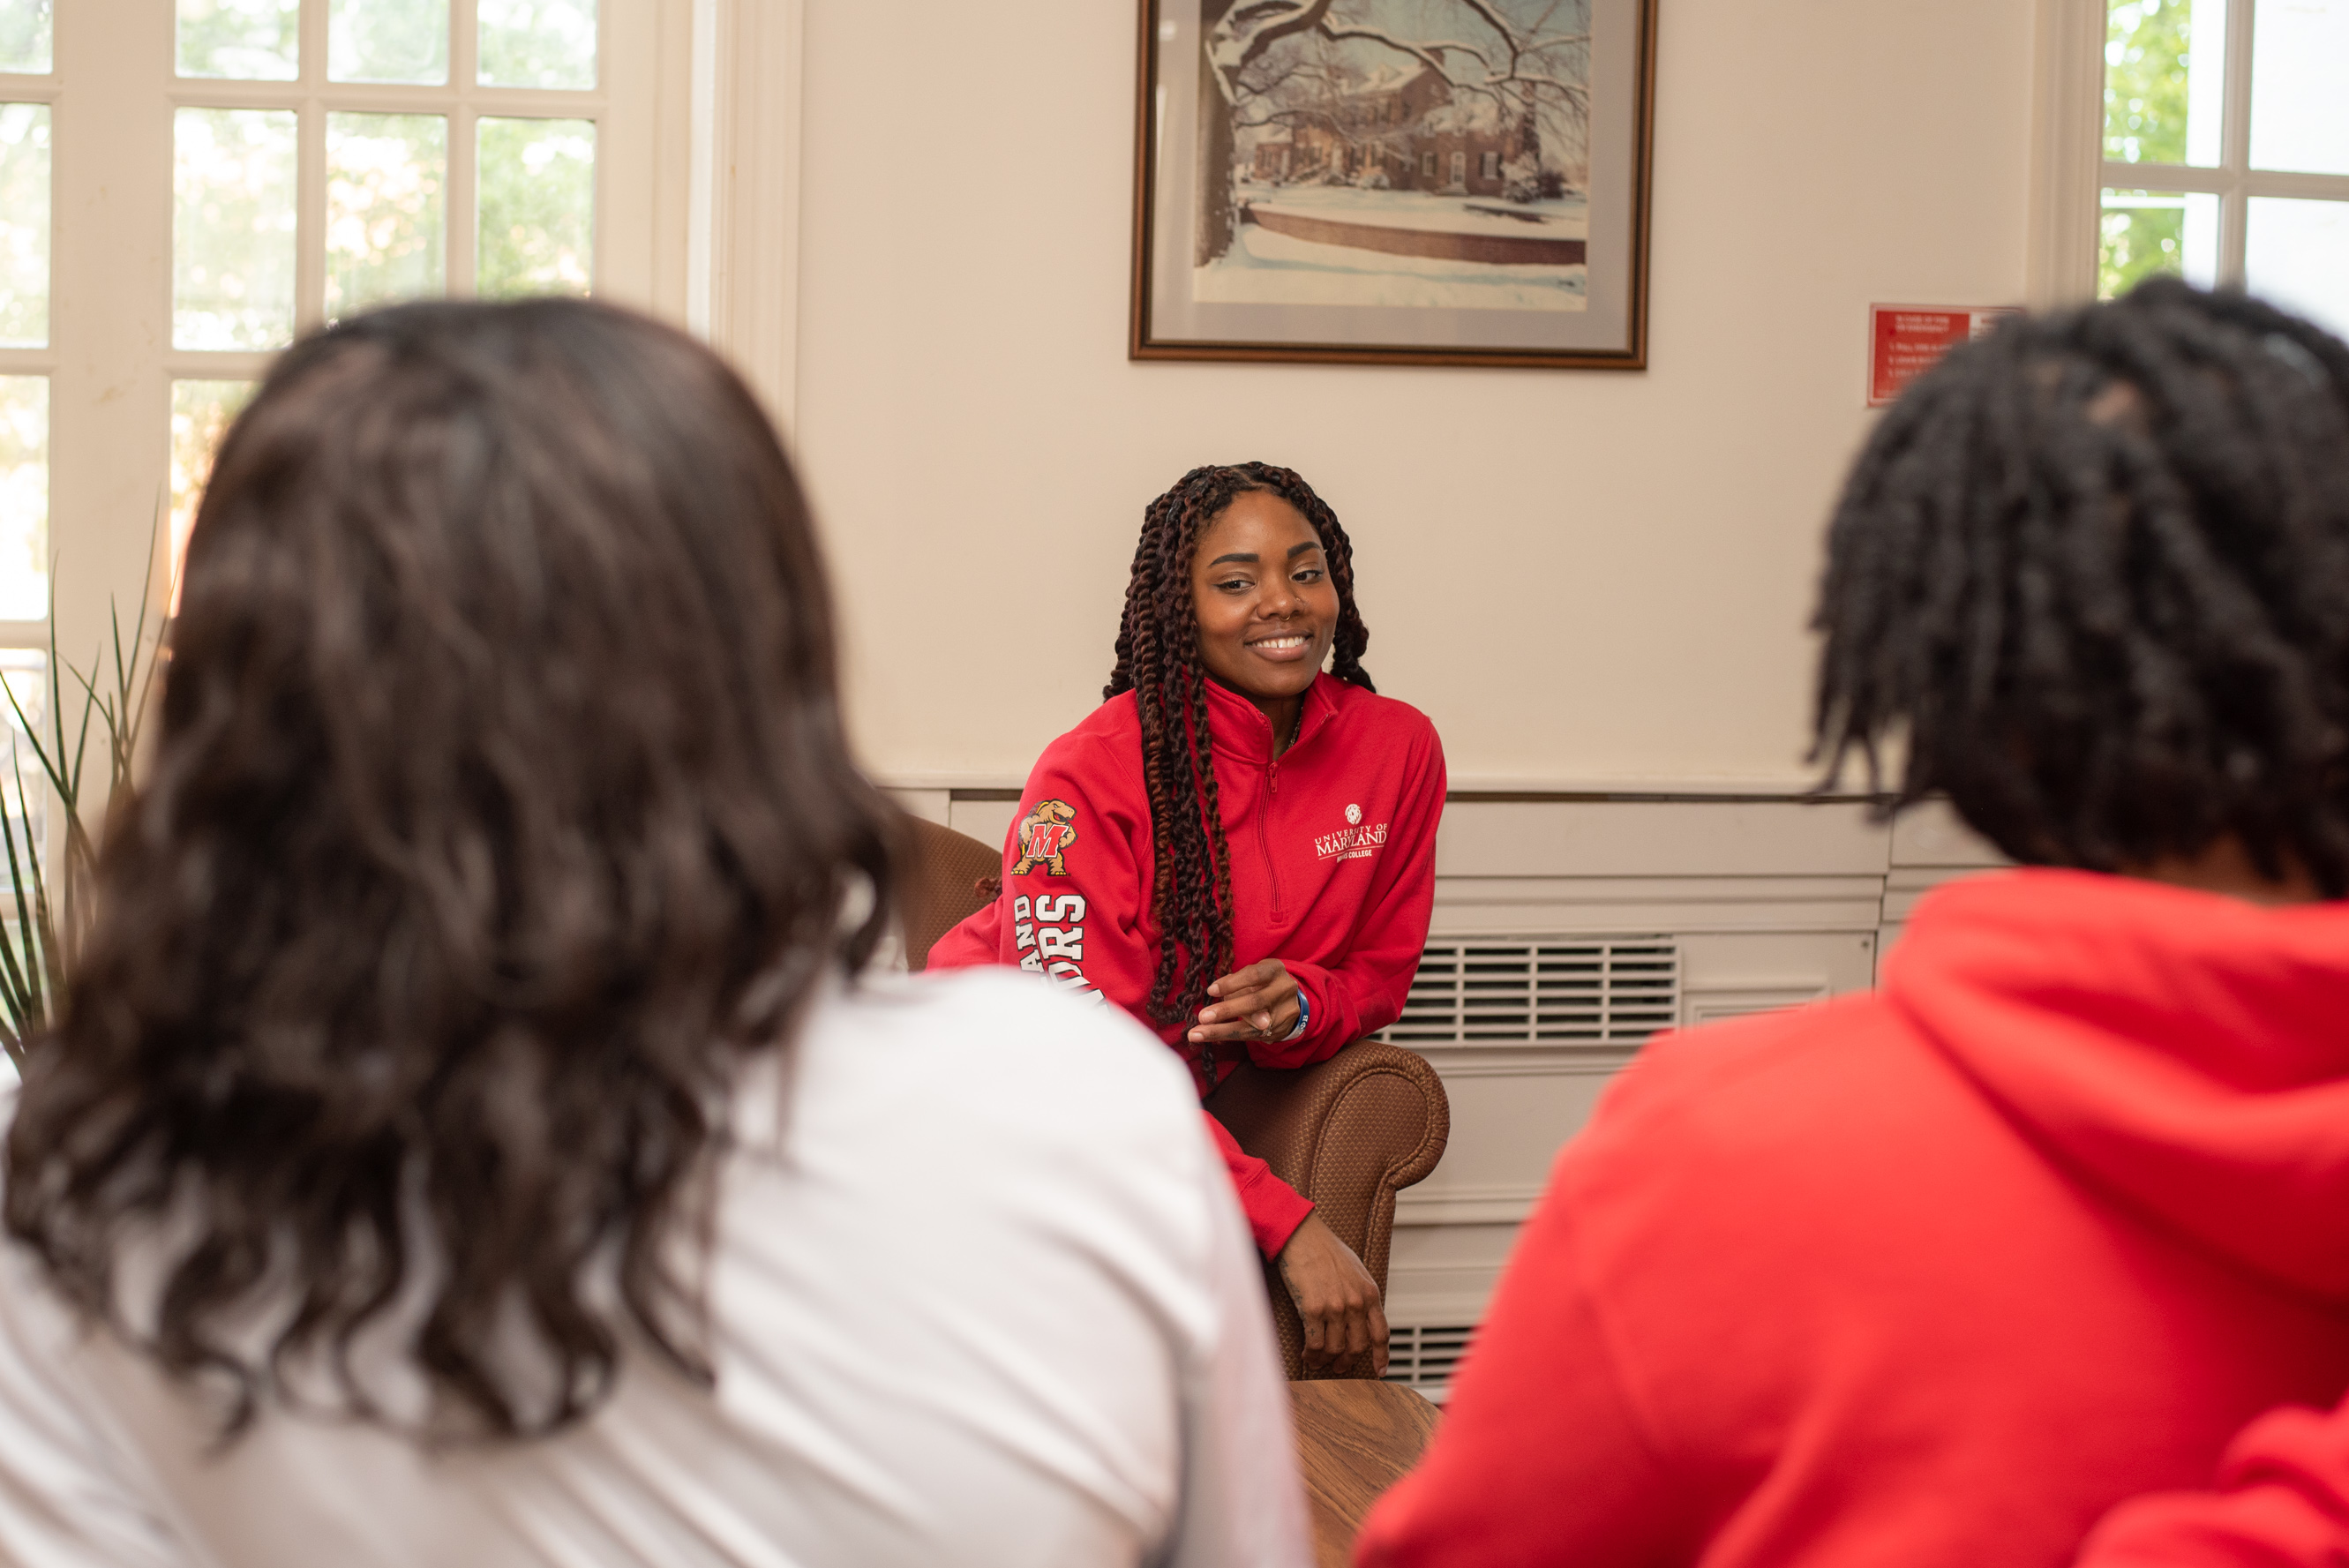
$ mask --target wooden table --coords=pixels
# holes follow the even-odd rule
[[[1434,1405],[1408,1387],[1378,1381],[1337,1379],[1290,1383],[1300,1470],[1309,1505],[1317,1563],[1322,1568],[1345,1568],[1360,1524],[1376,1498],[1416,1463],[1433,1433],[1440,1413]]]

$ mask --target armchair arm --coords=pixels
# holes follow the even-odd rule
[[[1003,870],[999,851],[946,827],[909,817],[905,822],[905,851],[898,879],[900,927],[907,969],[917,972],[926,969],[930,948],[947,932],[989,903],[999,890],[983,885]]]
[[[1322,1222],[1356,1251],[1384,1295],[1397,1192],[1430,1174],[1444,1151],[1449,1130],[1448,1099],[1434,1070],[1417,1054],[1381,1042],[1361,1041],[1314,1066],[1291,1069],[1268,1069],[1243,1062],[1206,1103],[1240,1145],[1314,1203]],[[1282,1349],[1291,1379],[1302,1378],[1302,1326],[1275,1264],[1267,1260],[1268,1285]],[[1369,1377],[1368,1357],[1313,1374],[1324,1377]]]

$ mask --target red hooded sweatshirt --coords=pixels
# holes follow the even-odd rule
[[[1506,1272],[1427,1458],[1374,1511],[1356,1545],[1360,1564],[1705,1564],[1709,1568],[2048,1568],[2069,1562],[2099,1514],[2132,1493],[2202,1483],[2243,1422],[2282,1401],[2331,1401],[2349,1377],[2349,905],[2270,910],[2216,895],[2079,872],[2022,871],[1953,884],[1922,901],[1878,992],[1662,1038],[1640,1057],[1565,1151]]]
[[[2217,1493],[2156,1493],[2124,1504],[2100,1524],[2081,1554],[2079,1568],[2340,1568],[2349,1562],[2349,1401],[2328,1415],[2302,1406],[2278,1409],[2253,1422],[2229,1448],[2221,1465]]]
[[[1234,968],[1278,957],[1303,989],[1310,1022],[1295,1040],[1247,1044],[1247,1055],[1265,1067],[1297,1067],[1319,1061],[1398,1018],[1423,947],[1432,910],[1434,842],[1447,780],[1433,727],[1415,708],[1321,674],[1306,694],[1298,738],[1276,761],[1270,723],[1248,700],[1210,683],[1207,705],[1216,783],[1231,866]],[[1159,930],[1151,914],[1154,842],[1135,701],[1131,692],[1112,699],[1048,748],[1033,769],[1006,843],[1001,897],[940,938],[928,955],[932,969],[1003,963],[1046,974],[1073,989],[1096,992],[1142,1020],[1189,1059],[1203,1097],[1237,1063],[1233,1043],[1211,1067],[1186,1039],[1188,1022],[1160,1026],[1144,1010],[1158,960]],[[1312,1208],[1210,1119],[1260,1249],[1276,1254]]]

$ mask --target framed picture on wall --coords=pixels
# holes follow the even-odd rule
[[[1142,0],[1131,350],[1133,358],[1643,368],[1645,355],[1656,0]]]

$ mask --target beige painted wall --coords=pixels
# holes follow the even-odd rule
[[[1259,457],[1297,467],[1331,500],[1357,541],[1372,674],[1438,723],[1458,787],[1799,785],[1810,647],[1805,628],[1826,507],[1868,418],[1860,405],[1868,303],[2012,303],[2023,293],[2033,30],[2031,0],[1809,0],[1788,5],[1661,0],[1651,366],[1645,374],[1130,364],[1125,357],[1134,16],[1130,0],[1038,0],[1009,9],[945,0],[809,0],[797,449],[823,520],[847,622],[854,724],[870,766],[894,783],[1016,783],[1040,748],[1097,701],[1142,506],[1192,463]]]

